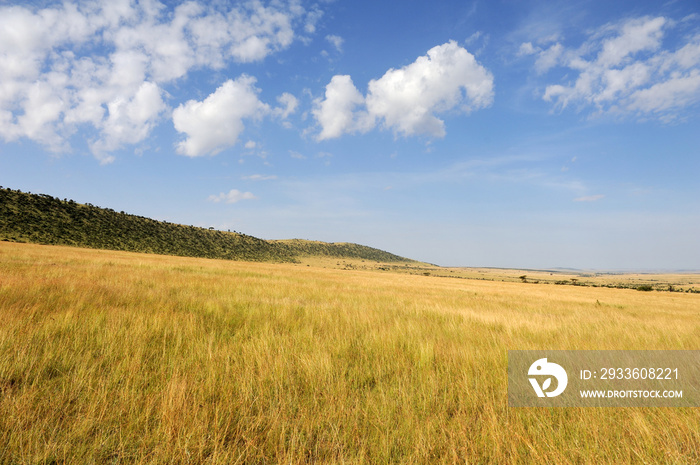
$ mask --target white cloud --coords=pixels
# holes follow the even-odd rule
[[[228,63],[260,61],[272,53],[287,48],[297,36],[296,30],[319,20],[320,10],[307,13],[297,0],[271,2],[268,6],[259,1],[237,2],[226,9],[213,7],[206,2],[189,1],[171,8],[158,1],[100,0],[82,2],[68,1],[41,9],[30,5],[0,6],[0,137],[7,141],[29,138],[55,151],[67,150],[69,137],[85,125],[92,127],[97,133],[90,143],[91,150],[101,161],[111,161],[109,153],[126,145],[139,143],[160,123],[167,108],[164,86],[187,75],[192,70],[205,68],[220,69]],[[278,114],[284,119],[296,109],[296,101],[290,96],[283,96]]]
[[[557,42],[545,49],[539,46],[535,46],[532,42],[525,42],[520,45],[517,55],[522,56],[536,55],[535,68],[538,74],[542,74],[548,71],[560,62],[564,50],[562,45]],[[549,42],[549,40],[545,38],[545,42]]]
[[[355,113],[355,108],[364,103],[364,98],[354,85],[350,76],[346,75],[335,75],[326,87],[325,99],[315,99],[312,112],[322,129],[316,140],[321,140],[339,137],[344,133],[350,133],[369,130],[374,124],[368,117],[367,113]]]
[[[618,35],[612,38],[605,39],[602,44],[602,49],[597,57],[597,64],[607,68],[613,66],[619,66],[625,63],[630,56],[642,51],[652,51],[656,50],[660,47],[663,36],[663,28],[668,22],[665,18],[661,17],[655,18],[645,18],[633,19],[623,23],[619,29]]]
[[[145,82],[139,86],[135,94],[128,100],[119,97],[107,104],[108,116],[103,125],[103,137],[92,145],[93,153],[98,154],[110,152],[117,149],[123,144],[135,144],[145,139],[148,135],[166,106],[161,97],[161,91],[157,85],[151,82]]]
[[[236,189],[232,189],[227,193],[222,192],[217,195],[212,195],[208,197],[208,200],[215,203],[224,202],[230,204],[236,203],[242,200],[249,200],[258,198],[250,192],[242,192]]]
[[[325,100],[317,99],[313,113],[321,129],[318,140],[338,137],[344,133],[363,132],[372,128],[380,121],[385,128],[406,136],[424,134],[435,137],[445,136],[444,122],[436,115],[455,111],[465,113],[491,105],[493,98],[493,76],[465,49],[451,41],[429,50],[426,56],[421,56],[413,63],[400,69],[390,69],[380,79],[369,81],[367,97],[363,97],[353,84],[350,76],[334,76],[326,88]],[[356,110],[357,106],[364,105],[365,109]]]
[[[633,111],[638,111],[645,114],[657,114],[661,116],[672,116],[666,112],[680,109],[686,106],[697,103],[700,99],[700,70],[696,69],[683,76],[672,76],[668,80],[655,84],[648,88],[636,90],[630,96],[627,108]]]
[[[542,49],[535,48],[531,42],[524,42],[526,43],[522,43],[519,49],[518,55],[522,56],[523,55],[531,55],[536,53]]]
[[[286,119],[287,117],[295,112],[298,106],[298,99],[290,93],[284,93],[278,97],[277,96],[277,101],[281,106],[273,110],[274,114],[282,119]]]
[[[16,129],[19,134],[23,134],[44,144],[56,147],[60,146],[62,142],[59,136],[56,135],[54,128],[60,118],[64,108],[64,103],[60,96],[53,92],[53,87],[51,83],[43,81],[38,81],[26,87],[26,97],[24,101],[24,114],[18,116],[17,119]]]
[[[228,15],[227,19],[228,31],[232,42],[230,50],[233,56],[241,62],[259,61],[270,53],[288,47],[294,39],[294,32],[291,21],[304,10],[293,2],[289,11],[279,10],[273,6],[265,7],[258,1],[247,3],[243,3],[244,7],[232,10]]]
[[[397,70],[391,69],[379,80],[370,81],[367,99],[367,108],[369,113],[384,120],[385,126],[405,135],[426,134],[441,138],[445,133],[443,121],[437,118],[436,114],[456,109],[466,113],[472,110],[489,106],[493,100],[493,76],[465,49],[451,41],[445,44],[431,48],[426,56],[419,57],[414,63]]]
[[[522,43],[519,55],[532,55],[536,57],[535,66],[537,72],[541,74],[561,66],[568,77],[574,73],[574,79],[568,82],[547,85],[543,95],[544,100],[553,103],[556,108],[563,109],[572,106],[579,108],[593,107],[595,115],[604,113],[633,116],[643,118],[654,117],[664,121],[674,120],[685,108],[700,102],[700,34],[691,37],[676,50],[663,50],[663,40],[666,31],[676,26],[676,22],[663,17],[642,17],[628,20],[615,25],[609,25],[592,32],[587,41],[577,48],[566,48],[558,42],[546,49],[533,46],[531,42]]]
[[[541,74],[546,72],[550,69],[557,65],[561,57],[563,51],[563,47],[560,43],[556,43],[547,49],[540,52],[536,60],[535,65],[537,72]]]
[[[191,100],[181,105],[173,111],[173,122],[176,130],[187,135],[186,139],[177,144],[177,152],[183,155],[194,157],[210,154],[215,154],[226,148],[234,145],[244,128],[243,119],[257,119],[268,113],[271,108],[259,100],[257,95],[258,91],[254,86],[255,78],[244,75],[235,80],[228,80],[213,93],[202,101]]]
[[[306,17],[306,22],[304,28],[305,32],[311,34],[316,31],[316,25],[323,15],[323,11],[318,9],[319,8],[315,8],[309,12]]]

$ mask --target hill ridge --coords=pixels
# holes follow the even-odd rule
[[[415,261],[378,249],[353,243],[330,243],[297,239],[281,240],[265,240],[241,233],[216,230],[167,222],[87,204],[81,204],[71,200],[55,198],[49,195],[24,192],[0,186],[0,240],[74,246],[101,249],[118,250],[180,256],[252,261],[297,262],[300,257],[317,256],[344,258],[356,258],[382,262],[411,262]]]

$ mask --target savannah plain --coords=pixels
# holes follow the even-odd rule
[[[555,284],[562,276],[524,271],[397,268],[327,259],[291,264],[243,262],[0,242],[0,464],[95,463],[99,464],[386,463],[515,463],[562,464],[596,463],[700,464],[700,408],[509,408],[507,398],[507,350],[514,349],[700,349],[700,294]],[[655,285],[698,289],[698,275],[657,276]],[[599,284],[625,279],[637,284],[639,277],[597,276]]]

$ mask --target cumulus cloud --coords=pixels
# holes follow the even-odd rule
[[[217,195],[209,195],[208,200],[215,203],[224,202],[228,204],[236,203],[242,200],[249,200],[258,198],[250,192],[242,192],[236,189],[231,189],[228,193],[222,192]]]
[[[555,108],[562,109],[572,106],[578,109],[592,107],[595,114],[616,114],[647,118],[651,117],[666,121],[676,119],[683,109],[700,101],[700,33],[690,37],[676,51],[663,48],[665,33],[679,24],[664,17],[641,17],[627,20],[618,24],[606,26],[592,32],[587,40],[577,48],[566,47],[558,42],[546,48],[535,46],[530,42],[522,43],[518,54],[536,56],[535,68],[539,75],[561,67],[567,78],[573,74],[574,78],[564,83],[547,85],[543,94],[543,99],[554,104]]]
[[[405,135],[410,135],[423,133],[437,137],[445,136],[444,122],[435,115],[455,109],[467,113],[473,110],[489,106],[493,99],[493,76],[465,49],[451,41],[428,51],[427,56],[420,57],[413,63],[401,69],[387,71],[383,77],[377,80],[370,81],[367,99],[367,108],[369,113],[383,120],[385,126]]]
[[[426,56],[419,57],[415,62],[400,69],[390,69],[380,78],[369,82],[367,95],[362,97],[349,76],[335,75],[326,88],[325,99],[316,99],[313,113],[322,130],[316,138],[320,140],[338,137],[345,133],[364,132],[380,124],[384,128],[405,136],[423,134],[435,137],[445,136],[444,122],[437,115],[453,111],[465,113],[490,106],[493,100],[493,75],[475,60],[473,55],[453,41],[429,49]]]
[[[127,145],[141,143],[163,118],[168,108],[165,86],[195,70],[204,68],[221,69],[229,63],[260,61],[272,53],[287,48],[297,36],[295,31],[318,21],[319,12],[307,13],[296,0],[273,2],[266,6],[260,1],[237,2],[227,8],[216,8],[205,2],[190,1],[171,8],[158,1],[99,0],[83,2],[68,1],[41,9],[30,5],[0,5],[0,137],[7,142],[27,138],[38,142],[55,151],[67,150],[69,137],[85,125],[94,129],[95,138],[89,144],[95,156],[105,162],[113,159],[109,153]],[[278,113],[283,119],[295,110],[297,104],[292,96],[284,96]]]
[[[346,75],[335,75],[326,87],[324,99],[315,99],[312,113],[323,130],[318,134],[317,140],[336,138],[343,134],[369,130],[375,124],[366,112],[362,113],[354,111],[357,106],[364,104],[365,99],[354,85],[350,76]]]
[[[194,157],[210,154],[215,154],[226,148],[235,144],[244,127],[243,120],[259,118],[271,111],[269,107],[258,99],[258,89],[254,88],[255,78],[243,75],[236,80],[228,80],[213,93],[202,101],[191,100],[181,105],[173,111],[173,123],[177,131],[186,134],[186,139],[177,144],[177,152],[183,155]]]

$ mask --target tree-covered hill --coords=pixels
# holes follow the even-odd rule
[[[332,244],[314,241],[291,240],[285,241],[268,241],[235,232],[227,232],[160,221],[86,204],[80,204],[70,200],[62,200],[49,195],[28,193],[0,187],[0,240],[62,245],[172,255],[235,260],[293,262],[302,256],[323,256],[343,258],[357,258],[375,261],[392,262],[410,262],[410,260],[376,249],[355,244],[342,243]]]
[[[270,241],[284,247],[295,256],[320,256],[336,258],[349,258],[362,259],[380,262],[414,262],[405,258],[382,250],[356,244],[352,243],[328,243],[317,241],[293,239],[289,240]]]

